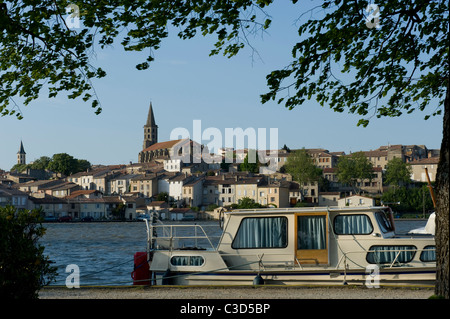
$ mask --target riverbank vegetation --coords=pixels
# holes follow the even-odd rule
[[[44,255],[44,247],[37,242],[45,233],[45,229],[41,223],[42,219],[40,210],[35,209],[31,211],[23,210],[18,210],[13,206],[8,206],[4,207],[0,206],[0,297],[2,300],[7,299],[34,299],[38,298],[38,293],[41,288],[53,281],[56,275],[56,268],[51,266],[51,262],[48,257]]]

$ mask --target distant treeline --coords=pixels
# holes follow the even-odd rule
[[[77,159],[70,155],[65,153],[57,153],[59,154],[54,154],[51,158],[47,156],[43,156],[36,160],[30,164],[17,164],[12,167],[10,171],[17,171],[21,172],[27,169],[48,170],[57,173],[63,174],[67,176],[73,174],[83,171],[85,171],[91,167],[91,163],[89,161],[82,159]]]
[[[429,188],[425,184],[421,187],[409,187],[403,186],[392,188],[384,192],[381,198],[382,202],[389,203],[389,206],[396,212],[402,213],[409,212],[416,212],[421,213],[425,210],[427,212],[433,209],[433,203]]]

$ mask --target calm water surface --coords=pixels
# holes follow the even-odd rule
[[[146,242],[147,234],[144,222],[106,222],[104,223],[46,223],[47,232],[40,241],[45,248],[44,253],[50,257],[57,269],[58,275],[53,285],[65,285],[65,279],[70,274],[66,272],[66,266],[72,264],[78,265],[80,272],[80,285],[131,285],[133,281],[131,275],[134,265],[134,253],[146,250]],[[425,226],[427,220],[396,220],[396,232],[405,233],[412,229]],[[217,222],[207,221],[209,222],[197,222],[198,225],[216,226]],[[178,224],[192,224],[192,222],[178,222]],[[205,227],[205,231],[214,227]]]
[[[94,223],[47,223],[43,225],[47,230],[40,243],[45,247],[44,254],[48,256],[57,268],[58,275],[53,285],[65,285],[66,277],[71,273],[66,271],[67,265],[76,264],[80,271],[80,285],[129,285],[133,283],[131,276],[134,265],[134,253],[139,252],[145,252],[147,245],[146,241],[147,237],[145,222],[92,222]],[[197,222],[197,224],[216,226],[218,222]],[[188,225],[188,222],[172,222],[172,224]],[[212,228],[221,229],[217,226]]]

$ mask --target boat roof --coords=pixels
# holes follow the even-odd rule
[[[233,210],[226,213],[231,214],[286,214],[303,213],[326,212],[359,212],[378,211],[380,210],[391,209],[387,206],[357,206],[353,207],[343,206],[330,206],[326,207],[301,207],[279,208],[269,208],[247,209],[241,209]]]

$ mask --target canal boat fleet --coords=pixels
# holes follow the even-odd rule
[[[434,236],[430,234],[411,234],[399,235],[395,233],[395,226],[391,208],[383,207],[348,207],[286,208],[237,210],[223,213],[220,220],[222,231],[218,241],[214,243],[204,226],[191,225],[192,231],[188,233],[182,230],[186,225],[165,225],[160,222],[146,221],[147,229],[147,258],[151,285],[274,285],[361,284],[374,287],[381,285],[434,285],[436,266],[436,257]]]

